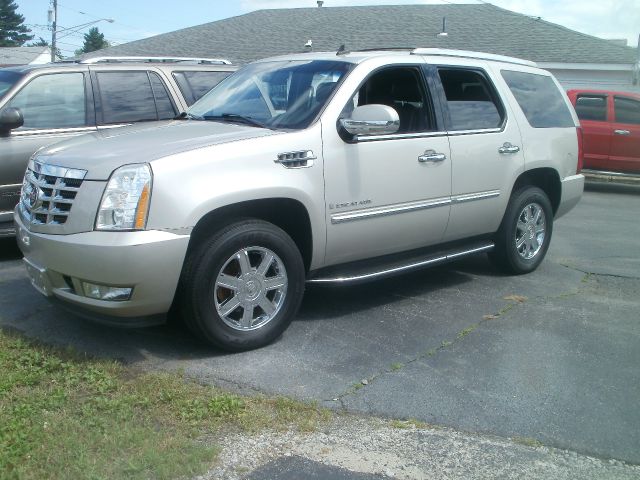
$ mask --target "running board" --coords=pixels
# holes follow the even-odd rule
[[[318,276],[307,279],[308,284],[349,284],[370,281],[431,267],[461,258],[465,256],[490,251],[495,247],[494,243],[488,241],[463,249],[447,250],[420,257],[414,256],[401,261],[390,262],[385,264],[369,265],[362,264],[350,269],[346,266],[329,267],[322,272],[318,272]]]

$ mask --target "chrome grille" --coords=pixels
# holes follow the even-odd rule
[[[22,187],[20,203],[20,210],[25,220],[33,224],[41,225],[48,224],[65,224],[71,212],[73,203],[86,175],[86,170],[73,169],[31,161],[27,170]]]

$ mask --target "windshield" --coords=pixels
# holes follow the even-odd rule
[[[208,120],[238,122],[275,129],[304,129],[310,125],[352,65],[343,61],[284,61],[262,62],[249,65],[224,80],[189,109],[187,116],[200,120]]]
[[[18,82],[19,79],[22,78],[22,74],[17,73],[12,71],[4,71],[0,70],[0,101],[4,96],[6,92],[8,92],[11,87]]]

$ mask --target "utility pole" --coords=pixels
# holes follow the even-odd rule
[[[52,5],[52,30],[51,53],[51,63],[55,62],[56,52],[56,46],[57,12],[57,0],[53,0]]]

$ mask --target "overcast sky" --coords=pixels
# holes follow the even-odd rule
[[[113,0],[97,2],[93,0],[58,0],[59,7],[58,20],[59,28],[73,27],[106,18],[113,19],[113,24],[103,20],[94,24],[104,33],[107,40],[117,44],[226,18],[265,8],[316,7],[316,0]],[[494,0],[489,3],[517,12],[537,17],[588,34],[604,38],[625,38],[630,46],[636,46],[640,32],[640,0]],[[51,0],[17,0],[18,11],[25,16],[25,21],[35,34],[50,41],[51,34],[48,28],[47,14]],[[325,7],[338,6],[441,3],[485,3],[480,0],[457,1],[425,0],[325,0]],[[59,45],[67,57],[83,44],[83,34],[93,25],[77,30],[73,29],[60,33]]]

